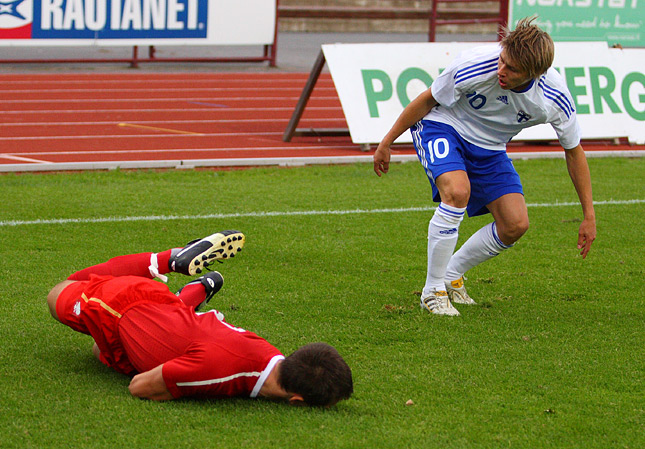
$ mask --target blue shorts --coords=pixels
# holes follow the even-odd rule
[[[471,193],[467,207],[467,212],[470,217],[489,213],[486,205],[508,193],[523,193],[521,182],[511,160],[505,151],[497,151],[485,149],[472,144],[463,139],[454,128],[446,124],[426,120],[422,120],[411,128],[414,145],[419,159],[432,185],[434,202],[440,202],[441,199],[434,180],[440,175],[446,172],[462,170],[467,173],[471,186]]]

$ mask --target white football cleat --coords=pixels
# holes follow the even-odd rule
[[[458,310],[452,306],[446,291],[435,291],[426,296],[422,295],[420,302],[420,307],[434,314],[452,316],[459,316],[460,314]]]
[[[445,283],[446,289],[450,300],[454,303],[471,305],[475,305],[477,304],[468,294],[464,285],[464,280],[463,276],[458,279],[454,281]]]

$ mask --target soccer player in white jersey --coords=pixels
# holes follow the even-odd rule
[[[554,45],[551,36],[532,23],[536,18],[526,18],[519,21],[515,30],[507,33],[500,43],[475,48],[462,54],[422,93],[406,107],[379,145],[374,155],[374,170],[378,176],[388,172],[392,144],[406,129],[411,129],[415,148],[432,186],[433,198],[439,205],[430,221],[428,231],[428,265],[426,282],[421,295],[421,307],[435,314],[460,315],[452,303],[475,304],[466,291],[463,282],[464,272],[511,247],[528,230],[529,220],[520,179],[505,151],[507,142],[524,128],[544,123],[551,123],[564,150],[567,168],[582,207],[583,219],[579,228],[577,246],[585,259],[596,236],[596,228],[590,174],[584,151],[580,143],[580,132],[573,100],[562,77],[551,66],[554,55]],[[494,221],[476,232],[455,252],[459,226],[466,211],[470,217],[491,212]]]

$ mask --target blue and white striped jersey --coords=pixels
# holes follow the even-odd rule
[[[562,146],[566,149],[575,148],[580,143],[580,131],[573,100],[561,75],[553,68],[532,83],[523,91],[505,90],[500,87],[496,74],[498,61],[502,48],[497,44],[478,47],[464,52],[457,57],[434,81],[431,87],[433,97],[440,103],[426,115],[423,119],[445,123],[451,126],[465,139],[471,143],[490,150],[505,150],[506,143],[523,129],[539,124],[548,123],[552,125]]]

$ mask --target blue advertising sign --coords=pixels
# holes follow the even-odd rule
[[[179,39],[202,39],[208,36],[208,0],[9,0],[0,0],[0,39]]]

